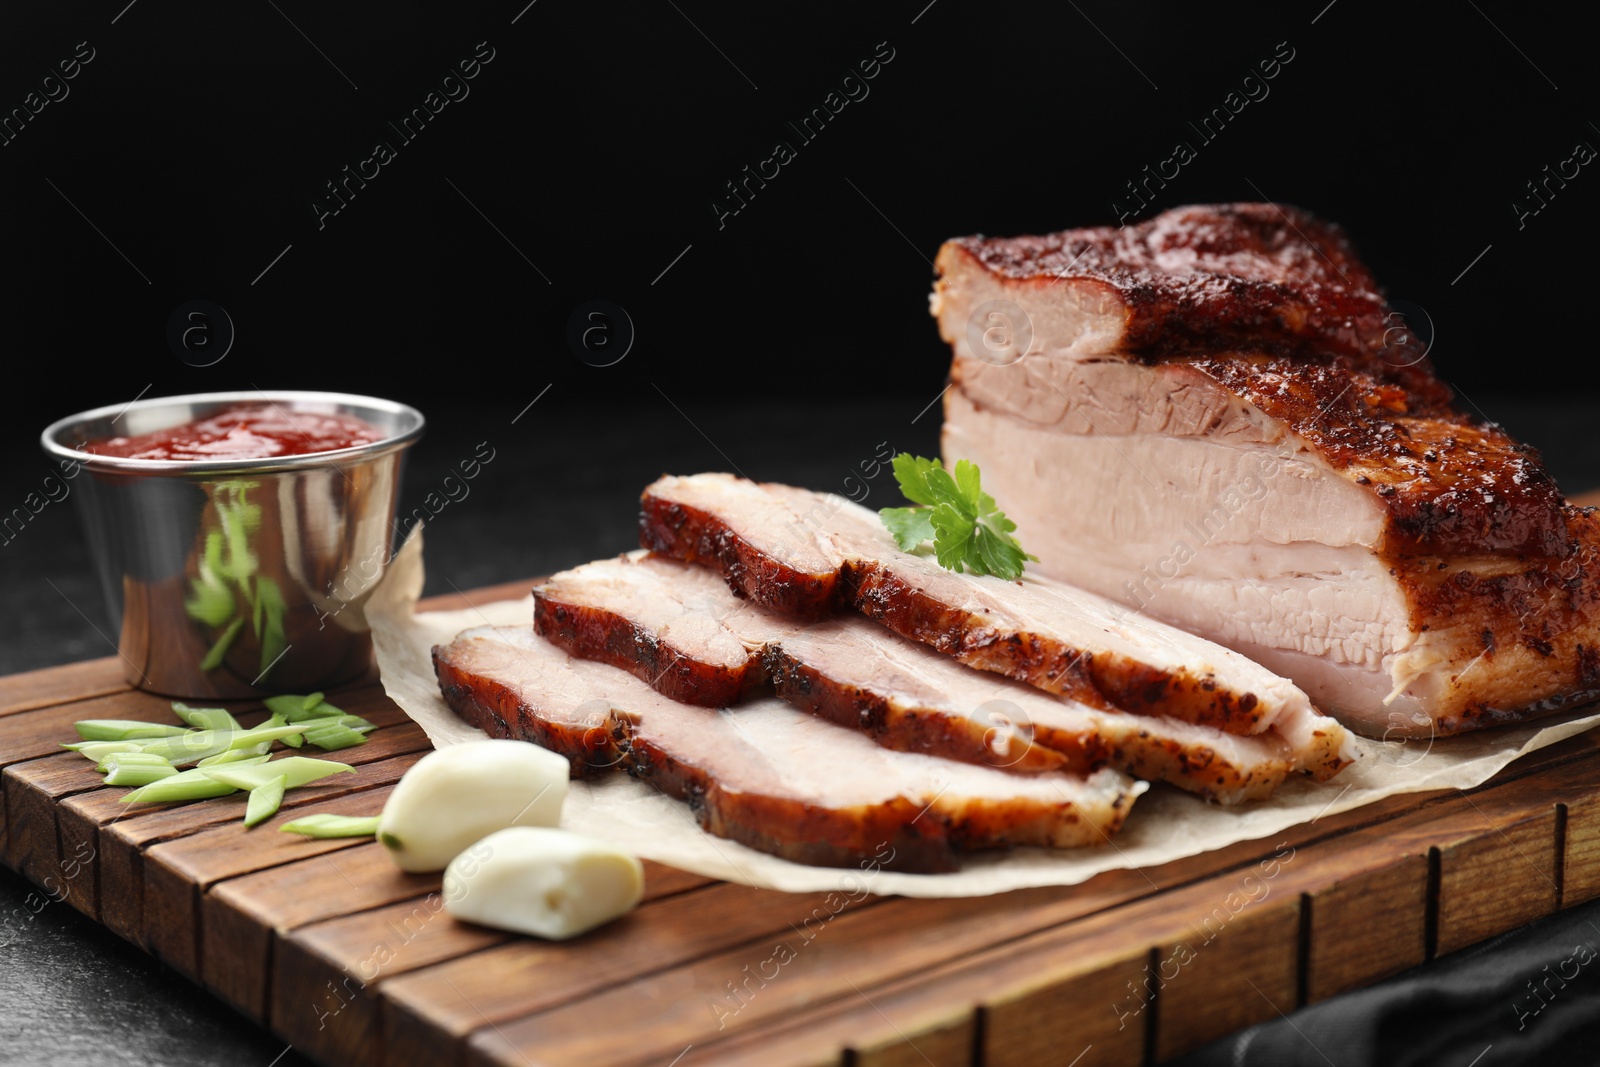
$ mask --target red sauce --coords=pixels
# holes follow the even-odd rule
[[[278,404],[239,404],[188,423],[132,437],[116,437],[86,444],[83,450],[95,454],[143,460],[188,461],[256,459],[311,454],[347,448],[381,440],[386,435],[368,422],[350,415],[292,411]]]

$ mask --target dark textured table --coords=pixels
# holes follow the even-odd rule
[[[402,509],[411,511],[484,441],[494,457],[428,524],[428,594],[452,592],[529,576],[633,547],[636,493],[658,473],[721,469],[859,495],[860,464],[880,445],[934,455],[940,411],[927,397],[904,396],[849,403],[711,404],[669,385],[658,402],[618,407],[591,395],[546,395],[519,416],[528,398],[509,396],[470,411],[429,411],[430,429],[408,464]],[[1540,1056],[1560,1063],[1589,1059],[1600,1024],[1600,977],[1585,967],[1529,1012],[1531,989],[1584,944],[1600,947],[1600,904],[1577,908],[1375,987],[1304,1009],[1191,1056],[1195,1063],[1454,1063],[1490,1067]],[[108,1064],[226,1064],[230,1067],[285,1067],[306,1062],[276,1039],[114,936],[8,871],[0,871],[0,1063],[104,1066]],[[50,505],[0,547],[7,610],[0,614],[0,674],[105,655],[115,650],[70,500]],[[1600,439],[1591,432],[1593,403],[1580,399],[1533,401],[1477,397],[1486,414],[1542,449],[1562,486],[1573,491],[1600,485]],[[33,448],[17,445],[0,475],[0,501],[19,501],[49,470]],[[870,506],[898,502],[890,474],[865,483]]]

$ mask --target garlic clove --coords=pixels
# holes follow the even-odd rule
[[[443,879],[445,907],[454,917],[488,926],[560,941],[574,937],[630,912],[643,897],[644,879],[641,861],[606,842],[573,832],[547,828],[516,827],[493,833],[462,852],[448,866]]]
[[[409,872],[441,871],[461,851],[495,831],[514,826],[557,826],[568,787],[569,763],[563,756],[525,741],[491,739],[457,744],[431,752],[405,773],[387,800],[377,826],[377,837],[398,867]]]

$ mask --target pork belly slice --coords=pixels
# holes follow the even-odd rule
[[[526,627],[479,627],[432,651],[444,698],[459,715],[495,736],[532,740],[569,756],[576,774],[593,774],[606,767],[620,768],[686,803],[706,831],[794,861],[817,865],[855,866],[872,858],[895,870],[952,870],[963,852],[1017,846],[1076,847],[1109,841],[1146,785],[1108,768],[1087,777],[1057,773],[1029,776],[882,748],[857,731],[844,730],[768,697],[720,712],[671,701],[620,669],[570,657]]]
[[[705,564],[719,571],[737,594],[780,612],[802,618],[820,618],[847,604],[848,597],[840,585],[839,561],[831,546],[819,540],[819,530],[835,510],[834,498],[819,498],[813,515],[802,500],[774,491],[773,487],[728,475],[703,475],[691,477],[662,477],[641,496],[640,541],[645,548],[688,562]],[[742,521],[737,529],[718,518],[719,509],[737,515]]]
[[[1338,232],[1285,210],[1306,239],[1264,257],[1242,234],[1221,240],[1248,213],[1234,207],[1183,209],[1153,219],[1145,239],[1124,233],[1107,253],[1092,251],[1056,286],[1028,266],[1031,248],[1103,246],[1104,230],[1069,231],[1048,238],[960,239],[946,244],[932,307],[955,354],[945,404],[943,458],[973,460],[1046,574],[1096,592],[1229,646],[1292,678],[1320,705],[1359,731],[1377,736],[1447,734],[1536,714],[1600,697],[1600,539],[1592,513],[1567,505],[1536,452],[1461,409],[1402,325],[1377,301],[1388,337],[1363,313],[1340,325],[1344,296],[1378,297],[1369,273]],[[1084,328],[1078,290],[1138,271],[1127,241],[1155,247],[1161,233],[1159,298],[1126,307],[1127,329]],[[1000,293],[1027,309],[1027,350],[995,354],[969,320]],[[1280,277],[1282,307],[1304,306],[1304,315],[1256,314],[1246,292],[1270,275],[1270,263],[1297,255],[1312,266]],[[1192,326],[1229,305],[1240,330],[1196,334]],[[1282,332],[1300,328],[1307,346],[1286,345]],[[1279,210],[1255,204],[1252,218]]]
[[[1082,773],[1109,766],[1145,780],[1162,781],[1226,805],[1266,797],[1298,766],[1289,745],[1275,732],[1241,736],[1169,718],[1106,711],[969,668],[883,629],[866,627],[857,619],[844,617],[812,625],[768,647],[767,664],[779,696],[796,706],[843,725],[859,728],[889,747],[924,751],[1027,773],[1056,765]],[[1315,769],[1325,777],[1343,765],[1322,763]]]
[[[995,672],[1102,709],[1173,718],[1242,735],[1277,731],[1306,770],[1327,777],[1349,761],[1343,728],[1315,710],[1303,691],[1245,657],[1168,625],[1143,618],[1100,596],[1029,574],[1017,582],[944,570],[931,557],[900,551],[875,514],[843,498],[785,486],[758,484],[726,474],[663,477],[646,489],[641,501],[641,541],[655,552],[720,568],[734,592],[780,611],[793,602],[786,585],[792,580],[830,593],[821,605],[848,604],[900,634],[981,669]],[[702,544],[724,545],[725,551],[707,554],[696,550]],[[774,501],[787,503],[787,516],[773,507]]]
[[[933,303],[947,341],[980,348],[993,363],[1010,363],[1025,352],[1085,357],[1109,353],[1133,353],[1147,358],[1246,349],[1276,353],[1370,355],[1394,346],[1399,337],[1376,282],[1339,228],[1297,208],[1264,202],[1182,207],[1133,226],[1084,228],[1037,236],[956,238],[939,251]]]
[[[729,706],[767,679],[761,649],[767,642],[802,625],[789,617],[776,615],[730,595],[726,585],[704,570],[647,559],[642,551],[622,558],[594,562],[556,574],[534,589],[534,630],[571,654],[625,669],[664,695],[686,703],[715,707]],[[670,595],[663,595],[663,565],[675,583]]]
[[[1275,732],[1241,737],[1171,719],[1106,712],[972,669],[851,614],[807,625],[737,598],[711,570],[639,552],[574,568],[550,580],[604,625],[539,631],[573,655],[614,664],[687,702],[705,704],[741,655],[748,673],[760,665],[784,701],[843,726],[861,730],[886,747],[978,763],[1024,774],[1063,769],[1086,773],[1108,766],[1228,803],[1267,796],[1296,767],[1292,752]],[[684,677],[701,686],[692,693],[657,668],[657,650],[671,642]],[[691,641],[676,627],[692,611],[699,623]]]

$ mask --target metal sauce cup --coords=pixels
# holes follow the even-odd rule
[[[76,488],[92,554],[113,624],[120,629],[119,649],[127,681],[145,690],[183,698],[233,698],[323,689],[362,675],[371,665],[371,642],[362,607],[389,563],[404,452],[423,433],[424,417],[410,406],[374,398],[334,393],[249,391],[158,398],[80,413],[54,423],[42,433],[42,446],[54,459],[82,466]],[[385,435],[380,441],[331,452],[248,460],[182,461],[133,460],[80,451],[85,443],[174,427],[237,404],[275,404],[287,410],[352,415],[370,423]]]

